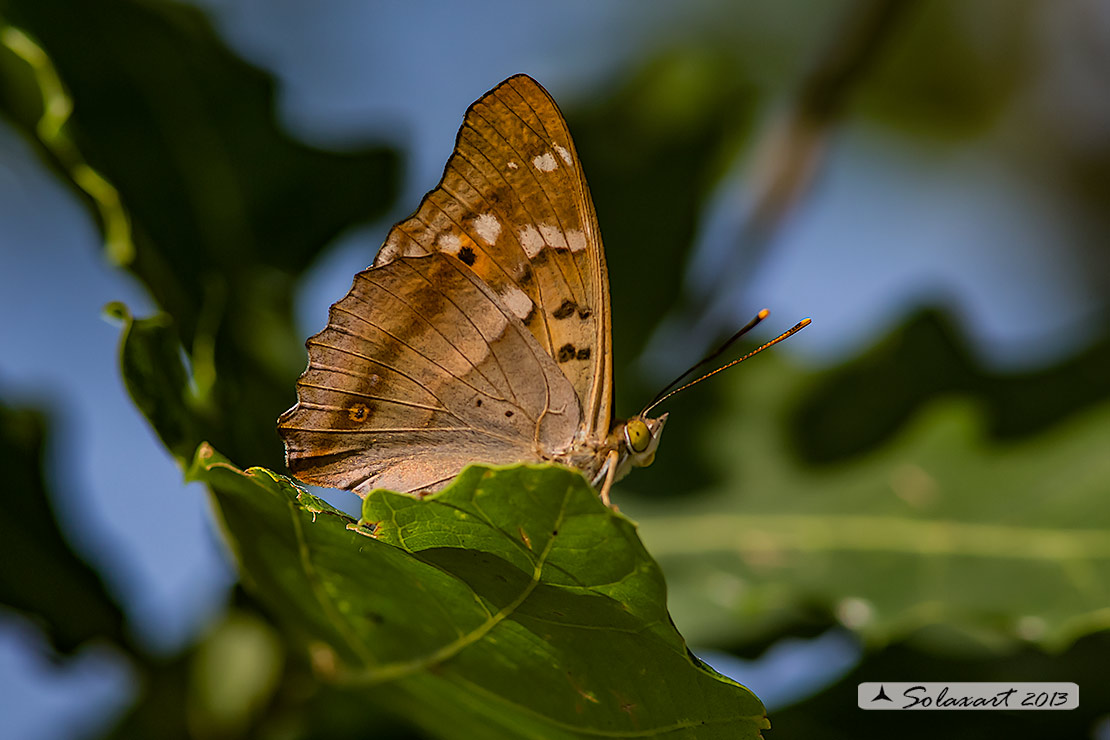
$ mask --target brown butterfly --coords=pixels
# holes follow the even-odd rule
[[[425,196],[415,215],[393,227],[372,268],[357,274],[350,293],[331,308],[328,328],[308,340],[310,365],[297,383],[298,403],[278,420],[291,472],[304,482],[365,492],[378,487],[420,494],[440,489],[468,463],[556,462],[581,469],[604,492],[632,466],[651,463],[667,415],[613,422],[611,327],[607,270],[593,203],[565,121],[551,96],[534,79],[518,74],[497,86],[469,107],[440,184]]]
[[[532,78],[519,74],[501,83],[469,107],[440,184],[425,196],[415,214],[392,228],[372,267],[356,275],[350,293],[331,308],[328,327],[308,340],[309,366],[297,383],[298,402],[278,419],[290,471],[303,482],[366,493],[375,488],[422,494],[442,488],[468,463],[554,462],[581,469],[608,503],[609,488],[632,468],[652,463],[667,416],[647,417],[660,398],[629,420],[614,420],[609,286],[604,252],[589,190],[564,118],[550,95]]]

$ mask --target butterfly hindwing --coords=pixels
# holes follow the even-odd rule
[[[480,278],[457,261],[442,254],[403,258],[359,273],[349,294],[331,308],[328,328],[308,340],[309,366],[298,382],[298,404],[278,420],[291,472],[304,482],[365,492],[377,486],[410,492],[433,490],[457,474],[466,463],[477,460],[495,464],[544,459],[544,452],[567,448],[580,424],[579,406],[572,387],[555,363],[513,313]]]
[[[448,254],[471,269],[526,328],[570,382],[582,410],[582,434],[587,437],[607,434],[611,420],[612,380],[608,280],[600,236],[585,178],[563,117],[547,92],[531,78],[518,74],[483,96],[468,110],[440,184],[425,197],[415,215],[393,227],[374,265],[383,266],[401,257],[439,252]]]

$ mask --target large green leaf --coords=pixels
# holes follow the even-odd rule
[[[468,468],[447,490],[423,500],[377,490],[364,501],[363,518],[359,523],[282,477],[258,467],[241,472],[207,445],[201,447],[189,476],[211,486],[246,583],[287,628],[302,635],[315,654],[322,677],[346,688],[361,687],[439,737],[450,738],[566,738],[591,736],[721,738],[757,737],[768,726],[761,703],[745,688],[713,672],[690,654],[667,614],[663,576],[641,544],[631,521],[603,506],[581,475],[561,468]]]
[[[951,398],[926,406],[895,441],[871,456],[833,468],[806,469],[790,453],[782,420],[793,402],[812,382],[775,355],[751,362],[740,384],[723,387],[722,413],[702,437],[706,456],[728,473],[728,483],[698,497],[652,504],[621,500],[640,522],[645,543],[662,564],[672,588],[672,609],[681,631],[696,644],[741,642],[791,613],[816,605],[878,643],[927,625],[948,625],[988,642],[1030,640],[1055,649],[1110,624],[1110,458],[1105,454],[1110,407],[1103,403],[1035,438],[989,443],[978,404]]]

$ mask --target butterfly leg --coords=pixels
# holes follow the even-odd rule
[[[614,480],[619,458],[619,451],[615,449],[610,451],[607,457],[605,465],[606,469],[605,480],[600,492],[600,497],[602,501],[607,507],[614,508],[610,501],[609,493]]]

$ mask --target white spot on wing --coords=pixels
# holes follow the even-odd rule
[[[512,170],[514,170],[518,169],[518,164],[514,161],[511,161],[507,162],[507,167]]]
[[[584,251],[587,247],[587,243],[585,235],[581,230],[576,229],[566,232],[566,238],[567,242],[571,251],[574,252]]]
[[[545,152],[544,154],[536,156],[532,161],[533,165],[539,170],[545,172],[549,172],[554,170],[558,167],[558,163],[553,155],[549,152]]]
[[[533,302],[524,292],[517,287],[512,285],[507,285],[498,293],[508,309],[519,319],[524,320],[531,312],[533,308]]]
[[[461,242],[458,235],[453,233],[448,232],[440,235],[437,240],[436,244],[439,250],[453,255],[457,255],[462,247]]]
[[[529,259],[533,258],[545,247],[545,242],[543,238],[533,225],[529,224],[521,228],[519,232],[519,241]]]
[[[544,224],[539,227],[544,241],[550,246],[557,249],[567,249],[568,247],[566,240],[563,233],[558,227]]]
[[[375,264],[386,264],[402,256],[420,256],[428,253],[400,230],[394,230],[390,235],[375,260]]]
[[[474,219],[474,227],[479,237],[489,245],[494,245],[500,233],[502,227],[498,219],[490,213],[485,213]]]
[[[568,165],[572,165],[572,159],[570,154],[568,150],[556,144],[554,147],[555,150]]]
[[[381,248],[375,261],[385,264],[394,260],[400,255],[401,248],[396,240],[390,239]]]

